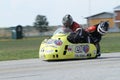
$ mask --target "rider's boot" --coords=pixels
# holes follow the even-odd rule
[[[97,51],[97,55],[98,57],[101,56],[100,48],[100,44],[98,43],[94,44],[96,45]]]

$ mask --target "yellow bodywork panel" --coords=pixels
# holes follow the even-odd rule
[[[49,39],[46,39],[41,43],[39,51],[39,57],[43,59],[44,60],[55,60],[70,59],[75,59],[90,58],[95,58],[96,56],[96,51],[97,51],[95,46],[93,44],[87,43],[82,43],[76,44],[70,43],[67,39],[68,34],[64,34],[60,33],[62,34],[58,34],[52,35],[54,36]]]

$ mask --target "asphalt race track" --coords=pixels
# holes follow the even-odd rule
[[[51,62],[43,61],[39,59],[33,59],[21,60],[3,61],[0,62],[0,80],[120,80],[120,53],[110,53],[108,54],[102,54],[102,56],[100,58],[96,59],[79,60],[75,60],[59,61],[55,61]]]

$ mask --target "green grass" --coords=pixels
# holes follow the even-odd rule
[[[39,37],[37,38],[25,38],[21,40],[17,40],[7,39],[0,40],[0,61],[7,60],[14,60],[23,59],[38,58],[39,48],[41,41],[45,38],[47,37]],[[111,52],[120,52],[120,33],[108,33],[107,35],[103,36],[103,37],[100,44],[101,44],[101,51],[102,53]]]
[[[120,52],[120,33],[108,33],[107,35],[103,36],[103,37],[100,44],[101,44],[101,52],[106,52],[104,53],[109,52]]]
[[[13,39],[6,40],[8,39],[4,40],[0,40],[0,61],[5,60],[14,60],[23,59],[34,58],[38,58],[39,47],[41,42],[45,37],[40,37],[42,38],[30,38],[19,40],[11,40]]]

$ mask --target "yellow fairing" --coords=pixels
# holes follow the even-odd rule
[[[95,58],[96,56],[96,48],[93,44],[87,43],[82,43],[76,44],[70,43],[67,39],[67,35],[65,34],[60,33],[62,34],[57,34],[50,38],[51,39],[45,40],[43,41],[40,46],[39,53],[39,57],[43,59],[44,60],[55,60],[70,59],[75,59],[90,58]]]

